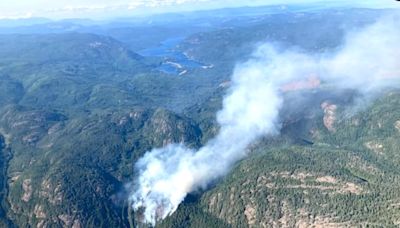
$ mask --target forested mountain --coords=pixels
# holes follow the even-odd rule
[[[183,15],[168,15],[168,21],[153,17],[153,24],[147,21],[130,19],[98,24],[77,21],[67,22],[79,26],[72,29],[58,29],[52,21],[40,20],[32,25],[3,27],[0,31],[0,208],[0,223],[3,227],[147,227],[138,211],[133,210],[129,197],[138,174],[133,165],[148,151],[173,143],[182,144],[194,149],[201,148],[221,130],[216,115],[223,106],[223,98],[231,92],[231,77],[236,65],[249,59],[260,42],[277,43],[299,49],[306,53],[322,53],[339,48],[345,38],[345,31],[363,28],[388,12],[384,10],[350,9],[286,8],[263,7],[187,13]],[[191,193],[172,215],[157,223],[155,227],[344,227],[349,226],[394,227],[399,225],[400,181],[400,90],[394,86],[381,91],[365,103],[360,103],[360,93],[354,89],[334,89],[328,82],[318,81],[317,85],[290,84],[282,88],[284,100],[279,116],[282,121],[280,134],[262,137],[248,147],[248,157],[237,162],[226,177],[220,178],[205,189]],[[392,80],[397,85],[398,77]]]

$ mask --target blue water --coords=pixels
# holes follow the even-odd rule
[[[203,67],[205,65],[190,59],[180,51],[176,49],[176,46],[181,43],[184,39],[184,37],[176,37],[178,38],[173,38],[163,41],[159,46],[153,47],[139,51],[138,53],[143,56],[152,57],[160,57],[164,59],[164,60],[159,68],[157,69],[165,73],[172,74],[179,74],[186,71],[186,70]]]

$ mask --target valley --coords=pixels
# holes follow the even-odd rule
[[[386,76],[374,78],[377,86],[364,86],[364,81],[351,80],[339,69],[351,61],[339,55],[351,32],[362,30],[395,10],[315,6],[274,6],[233,8],[160,15],[144,18],[121,18],[108,22],[71,20],[67,21],[32,20],[32,24],[16,25],[0,22],[0,227],[153,227],[145,220],[144,209],[136,210],[133,206],[132,195],[138,188],[142,171],[134,165],[157,147],[161,149],[171,145],[181,145],[191,152],[214,146],[217,140],[226,136],[231,141],[221,144],[231,150],[231,145],[248,144],[234,160],[217,149],[217,159],[233,160],[230,167],[217,174],[224,163],[211,167],[216,177],[191,190],[175,210],[164,219],[156,219],[155,227],[393,227],[400,226],[400,175],[400,96],[398,72],[393,68],[378,71]],[[273,99],[276,94],[279,111],[270,115],[276,117],[265,133],[254,119],[263,117]],[[313,71],[312,58],[321,59],[319,67],[335,65],[336,73],[347,80],[332,80],[331,67],[321,70],[326,76]],[[268,66],[275,61],[279,64],[290,62],[294,67],[269,68],[265,71],[250,71],[247,66]],[[242,108],[252,103],[252,99],[261,102],[260,109],[253,109],[240,116]],[[228,99],[236,91],[245,91],[245,97],[236,103]],[[280,57],[268,48],[257,49],[263,43],[276,45]],[[261,77],[256,80],[245,80],[237,76],[240,72]],[[186,178],[191,181],[200,180],[190,176],[193,167],[187,167]],[[255,140],[239,141],[260,130]],[[284,78],[298,69],[303,70],[299,76]],[[376,70],[373,63],[382,61],[377,59],[368,64],[368,71]],[[264,85],[273,86],[273,92],[264,94]],[[179,187],[171,184],[166,187],[176,193]],[[240,87],[243,81],[250,82],[253,87]],[[165,168],[162,178],[173,169]],[[194,166],[207,167],[196,160]],[[262,92],[263,97],[251,95]],[[271,82],[263,80],[267,74]],[[159,215],[166,208],[158,208]],[[397,66],[391,60],[388,66]],[[162,157],[160,164],[169,158]],[[338,54],[339,58],[327,58]]]

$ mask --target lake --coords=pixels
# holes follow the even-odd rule
[[[158,46],[145,49],[137,52],[141,55],[147,57],[158,57],[163,58],[162,64],[157,69],[165,73],[177,75],[181,75],[185,74],[188,70],[196,68],[204,68],[209,66],[196,61],[189,58],[183,53],[175,48],[186,38],[182,37],[175,38],[171,38],[166,40],[162,42]]]

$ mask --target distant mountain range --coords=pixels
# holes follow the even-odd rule
[[[237,63],[246,61],[260,42],[269,42],[299,49],[306,53],[320,54],[339,47],[347,29],[362,28],[389,11],[381,10],[336,8],[328,10],[320,5],[225,9],[153,16],[146,18],[122,18],[110,22],[75,19],[58,21],[43,19],[0,20],[0,227],[147,227],[140,212],[134,212],[128,199],[134,179],[139,175],[134,169],[134,163],[148,151],[173,143],[181,143],[195,149],[199,148],[218,133],[220,127],[217,123],[216,114],[222,107],[222,99],[230,90],[230,78]],[[280,135],[262,138],[251,145],[248,151],[249,157],[238,162],[227,176],[203,191],[190,194],[173,215],[158,223],[156,227],[320,227],[373,226],[394,227],[399,225],[400,149],[400,93],[396,89],[381,91],[378,97],[358,112],[349,112],[353,104],[358,102],[358,93],[350,89],[337,90],[311,77],[310,81],[289,83],[284,89],[284,103],[281,114],[282,130]],[[160,47],[163,42],[174,38],[181,38],[163,51],[177,53],[209,67],[188,67],[183,75],[161,71],[160,67],[167,62],[180,61],[172,56],[140,55],[141,51]],[[303,97],[301,101],[291,102],[293,97]]]

